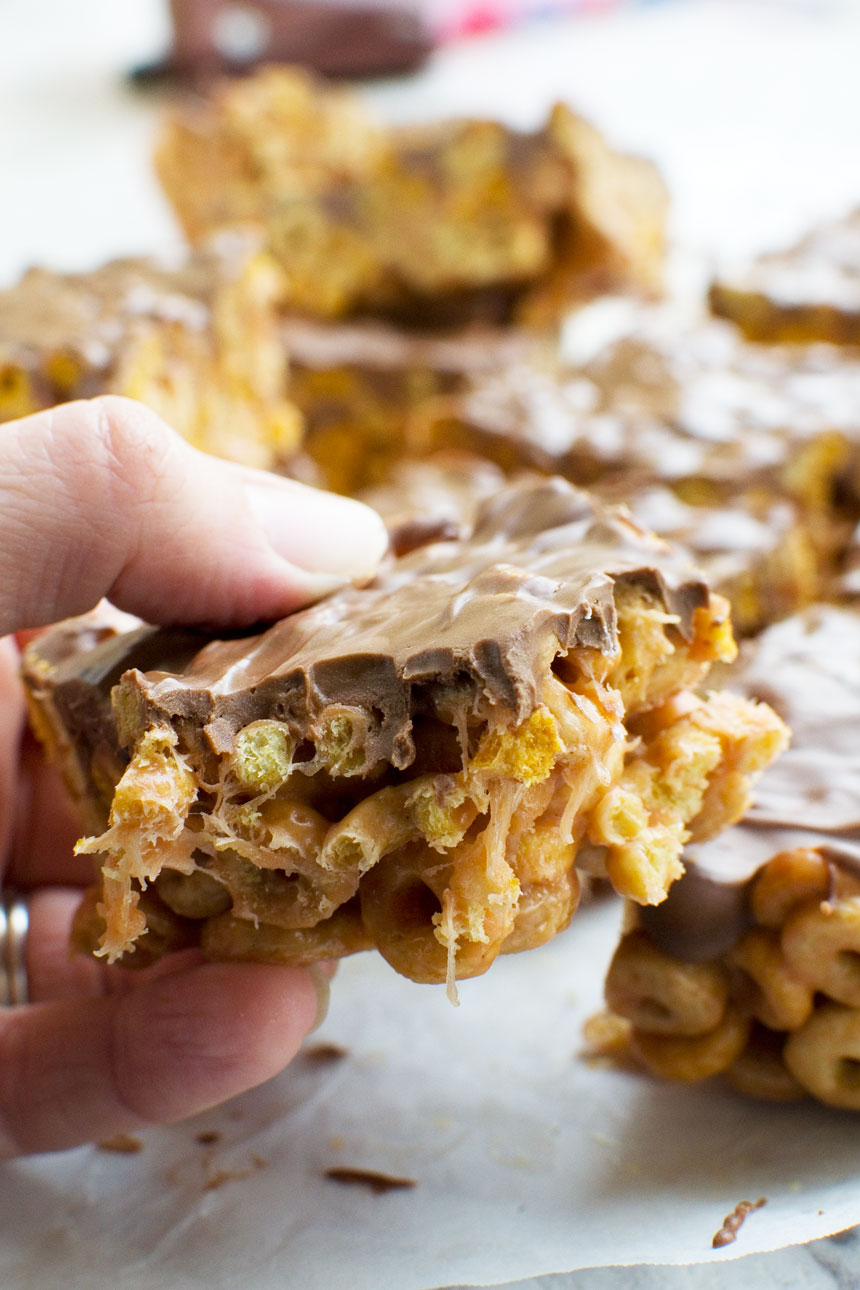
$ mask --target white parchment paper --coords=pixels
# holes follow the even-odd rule
[[[697,1262],[770,1249],[828,1234],[860,1221],[860,1120],[811,1105],[774,1106],[751,1103],[717,1087],[689,1089],[587,1064],[580,1055],[581,1022],[599,1005],[602,971],[615,940],[619,908],[613,903],[581,911],[570,931],[543,949],[500,961],[485,978],[463,984],[461,1008],[451,1008],[441,990],[400,980],[377,956],[364,955],[341,966],[329,1020],[311,1041],[342,1044],[347,1055],[329,1063],[302,1058],[270,1085],[190,1124],[146,1134],[139,1155],[111,1155],[94,1148],[8,1165],[0,1177],[0,1285],[11,1290],[114,1290],[119,1283],[128,1290],[416,1290],[453,1284],[484,1285],[591,1266],[645,1262]],[[326,1179],[330,1166],[369,1169],[412,1178],[416,1187],[381,1195]],[[710,1239],[737,1202],[762,1197],[768,1204],[748,1217],[735,1244],[713,1252]],[[208,1129],[221,1133],[216,1145],[202,1145],[194,1136]]]

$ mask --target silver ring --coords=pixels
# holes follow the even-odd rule
[[[0,899],[0,1005],[7,1006],[23,1005],[29,1001],[28,980],[26,962],[26,947],[29,924],[28,906],[20,896],[6,892]]]

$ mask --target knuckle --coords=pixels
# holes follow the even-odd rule
[[[169,465],[180,441],[175,433],[149,408],[121,396],[103,396],[90,403],[90,421],[92,428],[93,465],[99,470],[111,497],[127,502],[130,498],[142,502],[150,501],[170,477]]]

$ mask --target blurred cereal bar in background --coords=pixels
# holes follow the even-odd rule
[[[419,458],[456,448],[487,457],[508,474],[526,469],[558,472],[616,504],[626,504],[645,525],[689,547],[715,584],[731,598],[736,626],[744,635],[831,592],[834,576],[860,510],[860,361],[849,353],[822,346],[765,346],[746,343],[733,327],[715,320],[682,325],[659,310],[637,310],[631,329],[604,345],[596,356],[576,367],[532,350],[496,372],[470,374],[459,389],[415,407],[404,423],[405,451]],[[324,441],[307,449],[322,460],[325,478]],[[384,456],[377,444],[376,470]]]
[[[820,341],[843,345],[860,345],[860,209],[841,219],[812,229],[793,248],[763,255],[743,272],[719,277],[710,287],[709,298],[712,312],[735,322],[751,340],[799,343]]]
[[[0,422],[68,401],[107,393],[127,395],[148,404],[196,447],[244,463],[267,468],[295,452],[301,433],[301,416],[286,397],[287,369],[276,309],[282,290],[280,272],[254,239],[229,235],[172,263],[140,258],[113,261],[90,273],[64,274],[33,268],[16,285],[0,294]]]
[[[417,441],[432,449],[455,445],[482,451],[505,466],[553,470],[590,485],[618,475],[640,482],[669,485],[690,503],[713,504],[736,497],[739,490],[756,488],[773,497],[793,496],[825,530],[836,518],[841,504],[860,505],[860,361],[854,355],[823,346],[782,347],[747,344],[733,327],[716,320],[684,324],[659,309],[637,310],[631,327],[602,347],[597,355],[579,366],[522,361],[470,382],[464,393],[431,405]]]
[[[386,481],[403,461],[423,455],[413,423],[423,424],[429,409],[453,394],[466,392],[474,382],[529,357],[539,363],[546,357],[538,340],[518,329],[470,328],[447,334],[408,332],[374,320],[328,323],[293,316],[283,318],[282,335],[289,358],[289,397],[302,413],[305,429],[301,452],[287,464],[291,474],[346,494]]]
[[[164,130],[155,160],[160,179],[189,238],[195,242],[212,230],[248,220],[262,226],[287,278],[289,303],[298,311],[328,319],[368,313],[419,326],[452,326],[471,321],[552,326],[574,305],[610,289],[656,293],[662,285],[667,195],[656,169],[649,162],[616,153],[596,130],[561,103],[554,108],[543,128],[523,134],[494,121],[450,120],[423,126],[384,128],[376,123],[358,99],[299,70],[267,69],[246,80],[221,85],[207,101],[178,109]]]

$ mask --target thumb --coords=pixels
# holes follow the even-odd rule
[[[105,596],[124,609],[152,622],[216,623],[227,626],[278,618],[346,581],[370,577],[388,542],[380,517],[362,504],[249,468],[230,464],[196,451],[144,405],[112,396],[69,404],[0,426],[0,635],[87,611]]]

